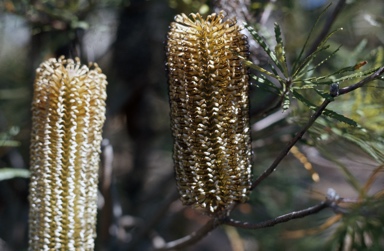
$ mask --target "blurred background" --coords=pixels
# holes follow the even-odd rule
[[[244,0],[230,1],[184,0],[0,0],[0,171],[0,224],[0,250],[27,250],[29,140],[31,123],[30,108],[35,70],[46,59],[60,56],[79,57],[85,64],[90,61],[99,63],[108,80],[107,121],[105,125],[99,191],[99,214],[97,228],[96,250],[150,250],[152,241],[161,239],[168,241],[183,237],[202,226],[209,218],[182,205],[177,194],[172,163],[172,149],[164,49],[169,25],[177,13],[199,12],[205,15],[221,8],[254,26],[264,35],[268,44],[274,46],[274,22],[281,24],[288,61],[292,63],[302,48],[311,29],[328,4],[332,3],[314,28],[310,45],[331,18],[336,5],[343,6],[332,24],[331,30],[343,27],[343,31],[336,33],[329,41],[330,49],[342,46],[336,55],[318,68],[317,76],[329,74],[340,68],[368,60],[367,69],[383,65],[384,19],[384,3],[380,0],[354,1],[299,0],[279,1],[275,0],[265,1]],[[373,82],[369,86],[337,100],[330,108],[353,119],[366,129],[365,133],[328,119],[319,120],[279,166],[278,170],[252,192],[249,203],[239,206],[232,214],[234,218],[255,222],[265,220],[313,205],[324,199],[329,188],[333,188],[342,198],[361,199],[362,194],[370,198],[382,194],[384,189],[383,175],[384,151],[382,136],[384,129],[383,82]],[[315,215],[261,230],[243,230],[227,226],[219,227],[204,239],[184,250],[230,251],[257,250],[373,250],[356,248],[367,246],[376,238],[362,240],[354,238],[355,234],[347,231],[353,217],[338,219],[330,209]],[[272,162],[282,148],[308,119],[312,112],[300,103],[292,103],[289,111],[274,110],[271,116],[263,116],[262,111],[272,106],[277,98],[251,83],[251,111],[254,158],[254,178],[262,173]],[[250,38],[251,60],[263,67],[268,64],[267,58],[256,43]],[[374,233],[383,236],[383,204],[375,205],[374,218]],[[369,225],[360,224],[361,236],[367,235]],[[325,50],[319,57],[320,62],[331,54]],[[357,82],[343,82],[341,86]],[[359,241],[369,244],[353,244]],[[379,246],[384,246],[382,237]]]

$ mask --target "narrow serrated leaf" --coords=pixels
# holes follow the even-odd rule
[[[251,26],[246,23],[244,23],[245,28],[249,31],[253,38],[258,42],[260,46],[266,53],[272,61],[281,71],[282,72],[284,72],[282,67],[279,62],[276,55],[269,47],[266,43],[264,38]]]
[[[279,25],[276,22],[275,25],[275,34],[277,45],[276,43],[275,50],[275,54],[276,54],[279,65],[281,65],[282,70],[285,77],[288,77],[288,70],[286,60],[285,50],[281,34],[281,30]]]
[[[342,68],[337,71],[330,74],[317,77],[313,77],[303,80],[303,82],[308,83],[316,82],[317,85],[328,85],[335,82],[340,82],[351,79],[367,76],[373,73],[379,69],[380,68],[375,68],[369,69],[365,71],[360,71],[356,72],[355,68],[356,64],[355,65]],[[337,78],[336,76],[346,72],[354,72],[354,73],[340,77]],[[325,79],[331,79],[331,80],[320,82],[321,81]]]
[[[326,99],[332,98],[332,95],[331,97],[329,90],[328,92],[324,92],[319,90],[315,88],[313,88],[317,93],[318,94],[323,98]]]
[[[318,108],[307,99],[296,91],[294,90],[293,89],[292,93],[295,98],[304,104],[312,110],[316,110],[314,109]]]
[[[326,45],[326,43],[332,35],[338,31],[342,30],[342,28],[340,28],[329,33],[321,42],[314,52],[313,52],[309,55],[302,61],[297,63],[298,67],[294,69],[293,77],[297,77],[296,76],[301,74],[301,73],[307,66],[316,56],[319,52],[323,51],[329,48],[329,45]]]
[[[342,115],[335,112],[331,110],[325,109],[322,114],[331,118],[355,127],[359,126],[358,125],[355,121]],[[294,97],[303,103],[312,110],[316,110],[318,107],[311,102],[303,96],[296,91],[291,92],[293,93]]]
[[[351,126],[357,127],[359,125],[355,121],[340,114],[336,112],[331,110],[325,109],[323,112],[324,115],[337,120],[340,122],[346,123],[347,124]]]
[[[352,74],[347,75],[339,78],[334,79],[333,82],[341,82],[347,80],[358,78],[359,78],[370,75],[371,74],[378,70],[378,68],[374,68],[376,69],[370,69],[366,71],[363,71],[355,72]]]
[[[307,70],[308,71],[312,71],[316,69],[326,62],[327,61],[337,53],[341,47],[341,45],[329,55],[324,59],[312,68]]]
[[[283,111],[285,111],[289,109],[290,105],[290,96],[287,92],[286,94],[284,94],[283,98],[282,107]]]
[[[276,42],[278,44],[283,43],[281,30],[279,25],[276,23],[274,23],[274,27]]]
[[[278,94],[280,93],[280,89],[272,82],[264,76],[262,75],[258,76],[254,75],[251,75],[252,78],[257,81],[257,86],[261,88],[268,89],[272,89],[271,91],[276,94]]]
[[[320,19],[324,14],[326,11],[331,5],[332,4],[328,4],[316,19],[315,22],[312,27],[301,50],[298,57],[297,58],[294,63],[292,68],[294,73],[295,72],[296,72],[297,67],[301,60],[301,56],[302,57],[305,50],[314,30]]]
[[[315,84],[309,83],[304,85],[291,87],[291,90],[299,90],[310,89],[314,89],[317,85]]]
[[[273,78],[278,80],[281,84],[283,81],[283,80],[279,75],[272,73],[257,65],[252,63],[251,61],[247,60],[243,57],[239,56],[243,61],[247,67],[254,69],[265,75]]]

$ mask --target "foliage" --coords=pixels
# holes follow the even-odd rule
[[[299,111],[306,107],[314,111],[319,108],[312,100],[317,102],[323,98],[328,99],[332,99],[339,94],[332,95],[332,88],[339,88],[339,83],[352,83],[365,77],[373,73],[378,70],[380,64],[374,63],[375,67],[361,72],[360,68],[365,65],[368,61],[357,62],[356,64],[339,69],[332,73],[320,76],[313,76],[317,69],[334,55],[340,49],[337,49],[319,63],[313,66],[313,62],[319,53],[329,48],[328,40],[335,31],[326,36],[314,52],[303,59],[301,59],[309,37],[307,39],[299,55],[290,71],[288,69],[284,46],[281,36],[281,31],[279,26],[275,23],[275,31],[276,43],[275,50],[270,49],[260,34],[250,26],[246,24],[246,27],[261,46],[269,57],[271,65],[270,72],[249,61],[245,61],[248,66],[259,71],[261,75],[252,75],[257,82],[259,88],[270,91],[279,97],[282,108],[284,111],[289,109],[293,99],[299,101]],[[359,114],[365,114],[378,120],[372,127],[368,125],[371,129],[365,128],[357,122],[350,118],[338,113],[334,110],[325,109],[322,114],[334,120],[323,119],[322,124],[335,131],[339,132],[338,136],[345,138],[359,145],[365,151],[379,161],[384,161],[381,155],[381,149],[383,138],[379,135],[382,129],[379,125],[384,121],[382,116],[377,116],[382,106],[378,97],[380,95],[374,95],[375,88],[367,88],[367,90],[363,95],[361,89],[358,90],[351,109],[347,113],[353,113],[356,118],[359,111],[359,107],[365,107],[367,113],[361,112]],[[381,52],[381,47],[376,59],[377,63],[382,56]],[[366,103],[361,102],[364,94]],[[350,99],[344,98],[343,102],[349,102]],[[359,122],[365,122],[360,116]],[[276,84],[276,80],[280,86],[279,88]],[[309,131],[316,131],[314,128]],[[341,106],[347,106],[342,103]]]
[[[371,176],[362,188],[359,180],[351,173],[348,167],[338,161],[336,157],[332,155],[326,147],[322,147],[324,139],[343,140],[353,143],[359,147],[379,163],[384,163],[382,130],[383,116],[379,115],[383,105],[382,99],[378,98],[382,84],[383,77],[379,77],[376,81],[369,83],[368,87],[358,89],[351,93],[352,97],[339,97],[339,85],[348,86],[379,70],[383,65],[382,47],[374,48],[370,55],[376,56],[368,58],[374,62],[372,69],[361,70],[363,66],[367,64],[365,60],[320,76],[316,76],[316,72],[325,72],[319,69],[337,54],[341,46],[329,52],[327,56],[319,59],[331,46],[328,42],[334,34],[342,29],[332,31],[321,41],[314,51],[304,55],[305,50],[314,27],[311,31],[293,64],[288,63],[282,37],[282,32],[279,25],[275,23],[275,45],[274,50],[268,46],[265,38],[249,24],[244,24],[264,51],[268,58],[269,68],[265,69],[245,59],[244,60],[247,65],[259,73],[252,75],[260,89],[272,93],[278,97],[278,103],[284,111],[290,111],[295,115],[290,119],[300,124],[304,123],[302,116],[308,109],[314,111],[319,110],[319,103],[323,98],[333,101],[337,99],[339,108],[334,106],[330,109],[324,109],[323,114],[307,132],[306,144],[317,147],[323,155],[332,160],[342,171],[351,188],[360,194],[360,202],[352,204],[351,208],[339,214],[341,220],[327,226],[328,227],[339,222],[337,228],[328,244],[327,250],[377,250],[382,248],[384,230],[382,226],[383,214],[379,212],[382,207],[382,189],[374,196],[369,195],[367,190],[378,177],[383,168],[382,164],[371,171]],[[363,49],[360,43],[355,49],[354,55]],[[312,233],[308,230],[303,230],[301,237]],[[276,106],[264,112],[268,114],[277,109]],[[350,117],[343,116],[339,111],[350,116]]]

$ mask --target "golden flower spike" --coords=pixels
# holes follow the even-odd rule
[[[169,82],[169,91],[171,111],[171,124],[174,141],[174,161],[177,183],[182,202],[187,205],[193,205],[209,214],[220,214],[227,211],[230,205],[236,202],[243,202],[248,198],[251,182],[251,145],[249,123],[249,80],[248,71],[238,56],[247,57],[249,53],[246,37],[242,35],[235,19],[223,20],[225,15],[221,12],[217,14],[211,14],[205,20],[198,14],[191,14],[189,19],[185,14],[177,15],[170,27],[166,49],[167,53],[167,66]]]
[[[97,205],[96,206],[100,145],[102,138],[102,127],[105,119],[106,77],[96,63],[91,65],[91,69],[80,64],[79,59],[73,60],[62,57],[57,60],[52,58],[42,63],[38,69],[34,85],[34,95],[32,105],[32,125],[30,159],[31,178],[29,200],[30,204],[29,223],[29,250],[94,250],[94,246]]]

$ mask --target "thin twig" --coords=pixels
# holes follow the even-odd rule
[[[334,11],[332,13],[327,19],[322,30],[316,39],[313,43],[310,49],[308,50],[307,55],[305,58],[312,54],[317,48],[327,35],[329,32],[331,27],[339,14],[344,6],[346,2],[346,0],[340,0],[335,7]]]
[[[275,160],[270,167],[265,170],[253,183],[251,189],[253,189],[273,172],[281,161],[283,160],[290,150],[302,137],[305,133],[312,125],[316,120],[320,116],[327,106],[327,105],[333,101],[333,99],[325,99],[321,105],[317,109],[311,117],[307,123],[296,135],[279,154]],[[340,89],[338,96],[343,95],[363,86],[369,82],[377,78],[384,73],[384,67],[381,67],[375,72],[357,83],[347,87]]]
[[[256,223],[243,222],[231,219],[227,219],[222,223],[224,224],[247,229],[257,229],[262,228],[271,227],[277,224],[289,221],[295,219],[300,218],[317,213],[326,208],[329,207],[329,202],[325,201],[319,204],[302,210],[296,211],[279,216],[273,219],[267,220],[262,222]]]
[[[184,237],[174,241],[166,243],[161,246],[159,246],[153,245],[155,246],[155,250],[167,250],[178,249],[186,247],[192,244],[197,242],[203,238],[210,232],[213,230],[222,223],[219,219],[211,219],[200,229]]]
[[[171,193],[161,204],[154,214],[146,221],[145,225],[140,228],[139,227],[138,233],[134,235],[134,239],[129,243],[127,250],[135,250],[135,249],[141,240],[146,236],[150,235],[150,233],[154,228],[159,221],[164,218],[164,216],[168,210],[170,205],[178,198],[178,192],[175,188]]]
[[[252,190],[275,170],[278,165],[284,158],[288,153],[292,147],[296,144],[298,140],[300,140],[305,133],[312,125],[315,121],[322,113],[325,109],[326,107],[331,101],[330,99],[326,99],[311,117],[309,121],[307,123],[296,135],[288,144],[279,154],[275,160],[271,165],[271,166],[264,171],[253,183],[251,187]]]

